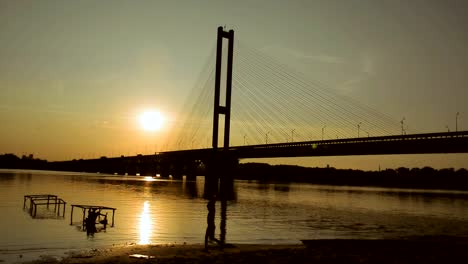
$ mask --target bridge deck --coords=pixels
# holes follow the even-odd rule
[[[281,143],[240,146],[233,146],[229,148],[227,153],[222,149],[217,150],[226,154],[231,158],[243,159],[250,158],[266,158],[289,157],[369,155],[406,154],[462,153],[468,153],[468,130],[459,132],[452,132],[419,134],[353,138]],[[195,167],[202,162],[210,161],[213,156],[213,148],[205,148],[162,152],[150,155],[125,156],[85,160],[77,160],[51,163],[55,170],[86,171],[92,172],[103,171],[110,173],[149,173],[148,176],[157,173],[175,174],[196,173]]]

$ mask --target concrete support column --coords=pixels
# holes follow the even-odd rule
[[[190,161],[186,166],[186,180],[193,181],[197,180],[196,179],[198,163],[195,161]]]

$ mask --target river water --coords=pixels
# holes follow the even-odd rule
[[[61,254],[65,251],[129,244],[203,243],[207,220],[207,201],[203,199],[204,177],[198,177],[196,182],[181,180],[164,180],[135,176],[121,176],[60,172],[0,170],[0,261],[12,262],[33,259],[42,254]],[[227,215],[226,239],[229,243],[297,244],[302,239],[356,238],[360,239],[405,238],[416,236],[455,236],[468,237],[468,191],[438,191],[361,187],[326,186],[300,183],[283,184],[268,184],[244,181],[235,181],[235,199],[228,202]],[[88,237],[80,228],[82,212],[75,207],[72,226],[70,224],[71,204],[99,205],[117,208],[115,212],[115,226]],[[38,206],[37,216],[33,218],[23,207],[23,196],[32,194],[55,194],[67,202],[65,217],[59,217],[44,206]],[[218,201],[216,215],[216,235],[219,235],[220,217],[220,206]]]

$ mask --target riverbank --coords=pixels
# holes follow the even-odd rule
[[[182,263],[250,263],[254,264],[263,263],[287,264],[294,263],[449,263],[462,262],[468,258],[468,239],[464,238],[440,237],[438,238],[425,238],[398,240],[309,240],[300,245],[255,245],[241,244],[231,245],[223,248],[213,245],[206,251],[202,245],[136,245],[69,253],[68,257],[61,260],[46,256],[39,260],[25,263],[41,264],[46,263],[65,263],[69,264],[94,263],[167,263],[171,264]]]
[[[410,189],[445,190],[455,190],[464,191],[468,190],[468,170],[463,168],[456,170],[452,168],[440,169],[435,169],[430,167],[416,168],[408,168],[402,167],[395,169],[388,168],[380,171],[367,171],[351,169],[339,169],[332,167],[318,168],[306,167],[291,165],[272,165],[264,163],[243,163],[238,166],[235,178],[241,180],[253,180],[268,183],[287,183],[296,182],[322,185],[343,186],[368,187],[399,188]]]

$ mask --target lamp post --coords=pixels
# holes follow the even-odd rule
[[[244,135],[243,139],[244,137],[244,145],[246,145],[246,135]]]
[[[450,130],[447,124],[446,126],[447,132],[450,132]]]
[[[458,111],[456,114],[456,132],[458,132],[458,117],[460,114]]]
[[[366,131],[368,137],[370,137],[370,136],[369,132]]]
[[[268,136],[270,132],[269,130],[265,135],[265,141],[267,145],[268,143]]]
[[[291,142],[294,142],[294,135],[295,129],[292,129],[291,132]]]
[[[358,135],[358,139],[360,136],[360,125],[363,123],[359,122],[357,125]]]
[[[322,127],[322,140],[324,140],[324,130],[326,127],[326,125]]]
[[[405,117],[402,117],[404,118],[400,121],[401,125],[402,135],[404,135],[404,125]]]

